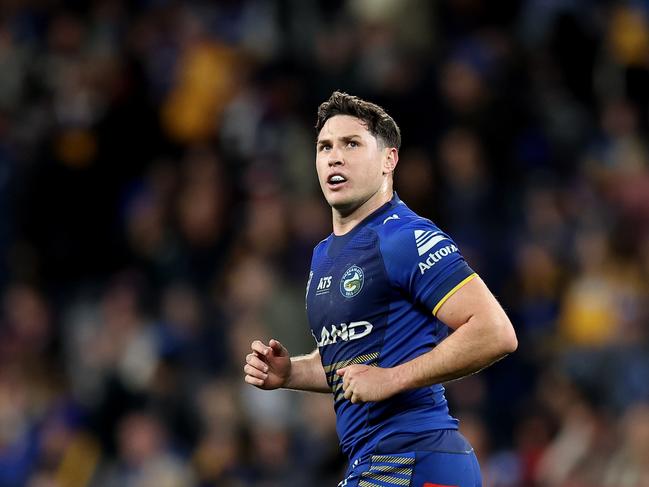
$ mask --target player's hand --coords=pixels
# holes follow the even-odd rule
[[[337,370],[336,375],[343,377],[343,385],[344,397],[354,403],[376,402],[387,399],[398,392],[392,373],[392,369],[386,368],[373,367],[365,365],[351,365]]]
[[[290,356],[286,348],[277,340],[271,339],[267,345],[258,340],[251,342],[251,352],[246,357],[246,363],[244,367],[245,377],[245,382],[265,390],[270,390],[280,388],[284,386],[290,376],[291,370],[291,365]]]

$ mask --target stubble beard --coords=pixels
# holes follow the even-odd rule
[[[331,207],[333,212],[339,215],[340,217],[345,218],[350,216],[370,200],[375,193],[361,196],[355,198],[351,196],[339,202],[328,202],[329,206]]]

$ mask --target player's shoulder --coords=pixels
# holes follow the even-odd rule
[[[330,243],[332,238],[332,235],[330,235],[323,239],[314,246],[312,254],[314,258],[325,254]]]
[[[396,206],[378,221],[375,224],[374,229],[378,236],[382,248],[388,250],[403,251],[409,248],[416,249],[418,242],[422,242],[434,236],[443,234],[436,224],[430,220],[417,214],[405,205],[401,204]]]
[[[327,245],[328,246],[331,239],[331,235],[330,235],[318,242],[314,247],[314,252],[322,251],[326,249]]]
[[[445,233],[432,221],[407,209],[394,213],[394,217],[390,219],[386,216],[376,227],[381,255],[388,274],[401,283],[410,282],[413,275],[420,277],[425,275],[428,280],[444,275],[464,261],[458,248],[449,235]],[[427,272],[434,268],[435,272]]]

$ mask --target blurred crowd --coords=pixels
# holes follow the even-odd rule
[[[308,353],[315,345],[306,325],[304,293],[312,246],[330,233],[330,213],[320,194],[314,168],[315,111],[335,88],[381,103],[401,126],[404,141],[396,177],[397,194],[415,210],[447,230],[510,314],[521,342],[518,352],[491,368],[446,387],[451,407],[479,455],[487,487],[637,487],[649,485],[649,5],[646,1],[528,0],[491,2],[475,0],[231,0],[209,1],[137,0],[2,0],[0,14],[0,487],[295,487],[336,485],[346,466],[337,446],[330,396],[257,390],[243,383],[242,363],[252,338],[279,338],[293,354]]]

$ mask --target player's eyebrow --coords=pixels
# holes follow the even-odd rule
[[[338,141],[339,140],[343,142],[348,142],[356,138],[359,139],[362,137],[358,134],[349,134],[351,135],[346,135],[338,137]],[[327,138],[323,139],[320,139],[316,141],[316,145],[318,145],[331,144],[331,140]]]

